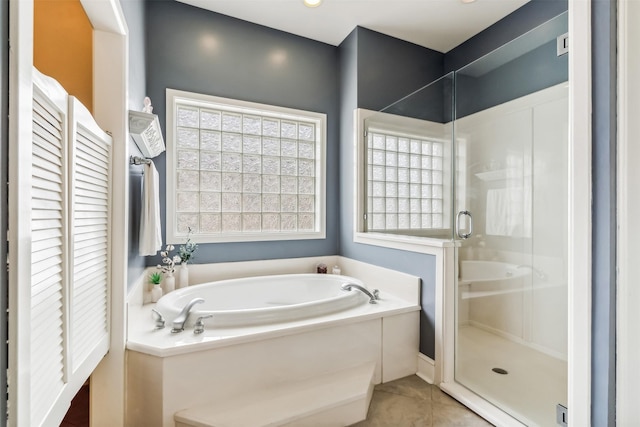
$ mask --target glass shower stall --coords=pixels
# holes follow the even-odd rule
[[[441,388],[474,409],[495,407],[500,424],[539,426],[555,425],[562,419],[567,403],[567,373],[568,141],[568,58],[564,48],[569,21],[564,13],[463,68],[449,74],[365,120],[366,135],[366,231],[444,239],[455,242],[455,271],[450,271],[445,305],[444,350],[445,366]]]

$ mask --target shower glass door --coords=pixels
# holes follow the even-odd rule
[[[460,244],[457,253],[458,278],[456,288],[455,381],[525,425],[555,426],[557,406],[567,404],[567,170],[568,120],[567,55],[557,55],[556,38],[567,32],[567,16],[563,14],[455,73],[455,134],[457,238]]]

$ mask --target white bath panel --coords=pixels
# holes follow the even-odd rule
[[[382,324],[383,330],[382,334],[383,340],[382,346],[383,362],[382,382],[385,383],[417,373],[419,337],[419,311],[392,316],[385,317]]]
[[[373,391],[375,363],[371,362],[354,368],[300,381],[284,383],[265,389],[243,394],[227,400],[213,402],[180,411],[175,414],[176,427],[228,427],[315,426],[321,425],[327,427],[349,425],[365,419]]]

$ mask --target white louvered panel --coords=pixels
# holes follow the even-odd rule
[[[78,182],[78,188],[84,190],[88,190],[93,191],[98,193],[107,194],[107,186],[106,188],[103,181],[99,180],[101,179],[90,175],[80,175]]]
[[[106,197],[103,199],[93,198],[89,198],[80,196],[76,196],[76,202],[85,205],[87,210],[97,210],[102,211],[108,207],[108,201]]]
[[[107,316],[105,300],[107,296],[106,290],[95,291],[90,289],[85,289],[81,296],[75,315],[77,322],[83,325],[83,328],[76,329],[74,337],[78,340],[75,343],[74,350],[78,353],[74,353],[74,357],[80,357],[92,351],[99,341],[95,339],[95,334],[103,334],[107,331],[105,321]]]
[[[106,352],[105,343],[108,343],[108,309],[110,274],[109,246],[110,172],[111,139],[93,124],[76,117],[78,121],[73,134],[73,217],[72,228],[73,250],[71,296],[71,365],[73,372],[97,351]]]
[[[78,147],[78,156],[87,158],[91,162],[105,171],[109,171],[109,162],[111,149],[110,142],[106,145],[101,142],[103,141],[96,140],[94,136],[89,132],[77,134]],[[95,163],[92,159],[96,159]]]
[[[65,117],[38,92],[34,90],[33,119],[32,170],[31,199],[32,207],[31,318],[31,379],[30,383],[31,405],[31,425],[41,425],[63,389],[65,382],[64,358],[65,354],[65,317],[64,254],[65,248],[64,237],[65,233],[64,152],[64,139]]]
[[[58,259],[58,264],[46,270],[44,263],[32,263],[32,267],[34,270],[34,274],[32,274],[32,283],[31,292],[32,296],[35,296],[49,288],[57,286],[56,283],[60,283],[62,280],[62,266],[60,261]],[[51,247],[41,252],[62,253],[60,249],[55,247]]]
[[[77,321],[83,324],[86,328],[80,328],[76,330],[76,337],[85,337],[89,339],[79,339],[76,343],[76,349],[86,349],[96,344],[91,342],[90,335],[95,333],[104,329],[104,320],[102,317],[106,312],[104,306],[104,298],[106,298],[106,291],[94,291],[89,289],[85,289],[80,300],[83,304],[79,304],[75,313]]]

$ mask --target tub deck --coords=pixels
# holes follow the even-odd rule
[[[176,335],[170,332],[172,319],[166,319],[166,328],[159,330],[154,330],[154,323],[151,309],[155,307],[155,303],[141,306],[134,306],[129,309],[127,349],[158,357],[164,357],[184,354],[194,351],[206,350],[259,340],[284,336],[300,333],[320,328],[343,325],[420,310],[420,306],[406,301],[385,292],[380,292],[380,299],[377,304],[371,304],[365,303],[347,310],[316,317],[278,323],[240,327],[213,328],[207,327],[204,333],[198,335],[194,334],[192,327]]]

